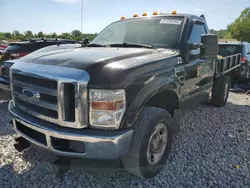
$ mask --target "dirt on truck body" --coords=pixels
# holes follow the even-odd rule
[[[226,104],[230,87],[230,75],[240,64],[240,54],[217,59],[218,51],[218,37],[210,34],[204,16],[197,16],[189,14],[178,14],[174,10],[171,14],[154,12],[150,18],[145,14],[140,17],[136,15],[129,19],[124,18],[109,25],[90,43],[85,39],[81,48],[63,49],[30,54],[17,61],[10,69],[10,82],[12,94],[12,99],[9,104],[9,110],[13,118],[13,128],[20,136],[16,141],[15,147],[20,151],[28,148],[30,143],[63,157],[74,158],[101,159],[119,159],[127,171],[141,178],[152,178],[163,168],[171,148],[173,136],[179,132],[181,112],[190,108],[194,105],[206,101],[211,93],[211,104],[218,107],[222,107]]]

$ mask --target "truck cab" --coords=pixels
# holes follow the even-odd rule
[[[225,105],[228,97],[230,78],[226,74],[236,69],[240,63],[240,54],[217,60],[218,50],[218,37],[210,34],[204,16],[197,16],[189,14],[178,14],[175,10],[171,14],[154,12],[151,16],[144,13],[140,17],[136,14],[131,18],[127,19],[123,17],[119,20],[110,24],[88,45],[85,40],[83,48],[63,49],[38,53],[32,53],[18,60],[10,69],[10,83],[12,94],[12,99],[9,104],[9,110],[13,118],[13,128],[20,135],[15,146],[18,152],[28,148],[30,143],[63,157],[76,157],[92,159],[119,159],[127,171],[141,178],[150,178],[154,176],[163,168],[170,150],[174,136],[180,129],[181,112],[198,103],[204,102],[212,91],[211,103],[215,106],[221,107]]]

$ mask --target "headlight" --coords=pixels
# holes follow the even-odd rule
[[[90,123],[91,127],[103,129],[118,129],[120,125],[122,118],[126,108],[126,103],[125,90],[122,89],[118,90],[101,90],[91,89],[90,92],[90,111],[89,115]]]

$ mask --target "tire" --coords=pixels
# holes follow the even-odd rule
[[[158,172],[162,170],[167,160],[168,155],[169,155],[173,139],[173,132],[170,127],[170,123],[172,119],[171,115],[165,110],[155,107],[145,107],[141,112],[139,117],[135,123],[133,139],[131,145],[130,151],[122,158],[122,164],[126,171],[139,177],[145,179],[151,178],[155,176]],[[148,142],[153,140],[152,134],[157,130],[161,130],[157,128],[162,126],[162,139],[166,134],[166,145],[162,144],[163,142],[156,144],[156,147],[160,145],[162,150],[162,157],[157,161],[154,165],[151,160],[151,165],[146,156],[150,156],[150,160],[152,155],[147,155],[149,152]],[[152,145],[152,150],[155,149]]]
[[[222,77],[215,81],[212,91],[211,104],[217,107],[223,107],[227,102],[229,92],[230,84],[230,78],[227,76],[222,76]]]
[[[0,88],[0,100],[2,100],[7,101],[11,99],[11,92],[9,91],[4,90]]]

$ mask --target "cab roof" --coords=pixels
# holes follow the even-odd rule
[[[204,15],[197,16],[197,15],[190,14],[180,13],[172,14],[170,13],[160,12],[158,13],[156,14],[158,15],[155,15],[151,14],[153,15],[148,14],[148,16],[152,16],[150,18],[165,17],[169,16],[174,17],[182,17],[186,18],[193,19],[204,22],[206,21]],[[126,18],[122,16],[123,20],[122,18],[121,21],[124,20],[139,19],[148,18],[147,16],[140,15],[134,14],[138,16],[134,17],[133,18],[133,14],[131,17]]]
[[[191,14],[179,13],[175,14],[165,13],[159,13],[158,17],[159,16],[172,16],[183,17],[192,19],[196,19],[204,22],[205,21],[204,17],[201,17],[204,15],[199,16]]]

